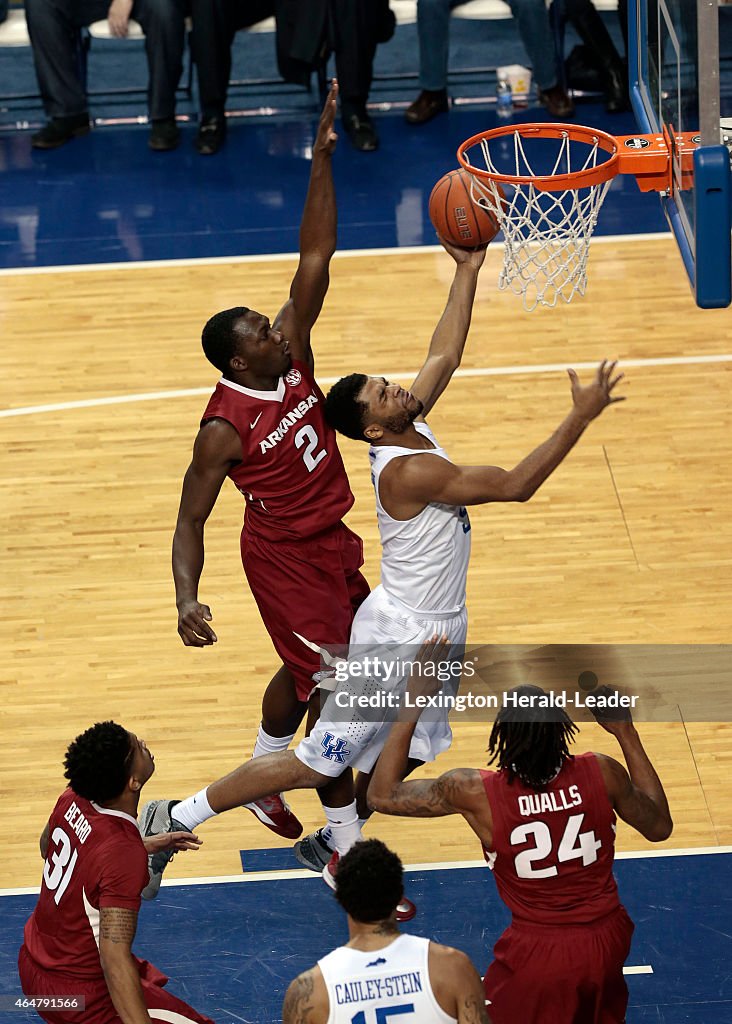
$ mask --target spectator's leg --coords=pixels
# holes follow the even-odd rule
[[[405,118],[409,124],[422,124],[448,109],[447,83],[449,48],[449,20],[451,8],[457,5],[449,0],[417,0],[417,22],[419,46],[419,70],[421,93],[405,112]]]
[[[154,121],[171,120],[175,118],[176,91],[182,74],[185,39],[186,0],[136,0],[131,16],[140,23],[145,34],[145,43],[149,74],[148,94],[150,119]]]
[[[533,68],[534,79],[538,87],[540,99],[553,116],[561,118],[571,115],[574,111],[574,105],[562,87],[559,69],[559,60],[544,0],[508,0],[521,38]]]
[[[26,18],[33,51],[34,64],[44,108],[48,116],[54,118],[77,117],[87,112],[87,99],[80,81],[78,58],[79,30],[81,26],[106,17],[108,5],[104,0],[98,3],[73,4],[67,0],[26,0]]]
[[[612,113],[627,110],[629,105],[627,70],[598,12],[590,0],[564,0],[567,14],[593,59],[593,63],[601,70],[605,84],[605,98],[607,110]]]
[[[378,136],[366,108],[373,72],[373,64],[381,20],[388,8],[384,0],[331,0],[330,11],[332,42],[340,91],[342,122],[353,145],[361,151],[374,151],[378,146]]]
[[[231,69],[231,47],[236,30],[237,0],[192,0],[191,6],[192,20],[191,43],[193,59],[196,66],[201,113],[201,122],[223,120]]]
[[[108,6],[106,0],[86,0],[72,4],[69,0],[26,0],[26,16],[39,88],[46,113],[51,119],[47,125],[32,137],[32,145],[36,148],[55,148],[88,131],[90,126],[85,92],[79,76],[79,27],[106,17]]]

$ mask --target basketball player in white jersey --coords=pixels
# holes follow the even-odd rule
[[[400,859],[377,839],[357,843],[340,862],[335,896],[348,915],[349,940],[293,981],[286,992],[282,1014],[283,1024],[351,1024],[373,1020],[396,1021],[407,1024],[490,1024],[480,978],[466,954],[419,937],[398,932],[394,912],[403,892],[403,874]]]
[[[418,646],[433,635],[449,635],[453,646],[447,661],[453,661],[463,651],[467,632],[465,597],[471,528],[466,506],[498,501],[527,501],[563,460],[589,424],[607,405],[624,400],[611,394],[623,375],[613,376],[616,363],[601,362],[593,382],[582,388],[574,371],[569,369],[573,408],[550,438],[509,471],[492,466],[466,467],[453,464],[424,420],[446,387],[460,361],[468,329],[441,333],[438,325],[425,363],[409,391],[383,378],[354,374],[340,380],[327,395],[326,414],[331,425],[351,439],[368,441],[382,550],[381,582],[359,608],[351,627],[350,650],[359,656],[404,647],[404,659],[413,658]],[[340,753],[339,761],[361,771],[356,785],[359,825],[369,817],[366,795],[371,772],[388,733],[388,722],[366,723],[357,712],[348,723],[329,698],[309,738],[297,746],[296,755],[317,771],[329,774],[337,765],[327,759]],[[408,772],[421,762],[430,761],[450,746],[452,736],[447,707],[440,717],[419,720],[410,745]],[[295,846],[299,861],[319,871],[330,885],[337,865],[337,849],[329,829],[319,829]]]
[[[425,363],[409,391],[382,378],[354,374],[335,385],[328,396],[326,412],[332,425],[347,436],[370,442],[382,546],[382,583],[357,610],[351,630],[350,647],[361,658],[364,652],[400,648],[413,652],[432,635],[448,635],[456,652],[463,650],[466,634],[465,584],[470,548],[470,525],[466,506],[494,501],[527,501],[567,455],[591,421],[610,404],[624,400],[611,394],[623,375],[612,376],[616,364],[601,363],[591,385],[581,386],[575,372],[569,369],[573,406],[553,435],[509,471],[494,466],[462,467],[452,463],[424,421],[459,366],[469,327],[478,274],[486,253],[462,250],[442,243],[458,265],[446,309],[433,335]],[[390,724],[383,717],[373,722],[357,710],[345,715],[337,691],[330,695],[312,732],[294,749],[258,757],[181,802],[157,801],[143,809],[154,822],[147,835],[195,828],[210,817],[274,793],[301,788],[319,788],[351,767],[360,769],[359,799],[333,819],[326,852],[333,853],[322,869],[325,882],[333,887],[339,859],[362,837],[361,826],[369,814],[366,797],[370,773],[385,742]],[[441,718],[418,723],[410,749],[409,769],[434,758],[452,742],[445,708]],[[414,915],[414,907],[407,908],[404,919]],[[394,690],[401,680],[391,679]]]

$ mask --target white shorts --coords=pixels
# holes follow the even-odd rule
[[[387,684],[382,680],[370,687],[369,682],[361,679],[356,687],[350,682],[342,683],[330,694],[310,735],[301,741],[295,749],[297,758],[320,774],[336,778],[348,767],[367,772],[371,771],[386,741],[390,724],[385,718],[389,712],[362,712],[357,708],[342,709],[336,701],[336,695],[345,692],[367,693],[397,689],[403,678],[395,678]],[[406,650],[405,657],[413,657],[419,645],[434,635],[446,635],[451,641],[450,660],[462,658],[467,634],[467,609],[442,619],[418,617],[392,598],[379,585],[358,609],[351,628],[348,660],[362,661],[368,651],[383,658],[386,649],[391,657],[403,646]],[[410,757],[424,762],[433,760],[452,744],[452,732],[448,718],[448,707],[421,717],[416,726],[409,753]]]

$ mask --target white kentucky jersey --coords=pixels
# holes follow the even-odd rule
[[[327,988],[330,1008],[327,1024],[371,1024],[375,1022],[390,1022],[398,1017],[399,1024],[456,1024],[456,1019],[448,1015],[438,1004],[431,987],[428,965],[429,939],[403,934],[387,946],[367,952],[344,946],[336,949],[318,962]]]
[[[416,450],[395,445],[371,446],[369,451],[382,550],[381,569],[381,582],[386,591],[409,609],[420,615],[444,616],[460,612],[465,602],[466,580],[471,548],[470,522],[466,507],[431,502],[419,514],[408,520],[394,520],[384,509],[380,499],[379,480],[384,469],[393,459],[402,457],[441,458],[450,461],[446,452],[439,445],[426,423],[414,422],[415,429],[432,442],[435,448]]]

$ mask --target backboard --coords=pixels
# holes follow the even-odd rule
[[[722,142],[720,124],[719,0],[629,0],[629,73],[633,109],[642,133],[662,133],[669,142],[673,156],[674,186],[670,193],[661,195],[662,206],[681,253],[698,306],[705,308],[727,307],[732,299],[732,272],[730,246],[732,225],[730,151]],[[684,174],[674,144],[677,134],[694,132],[693,175]]]

